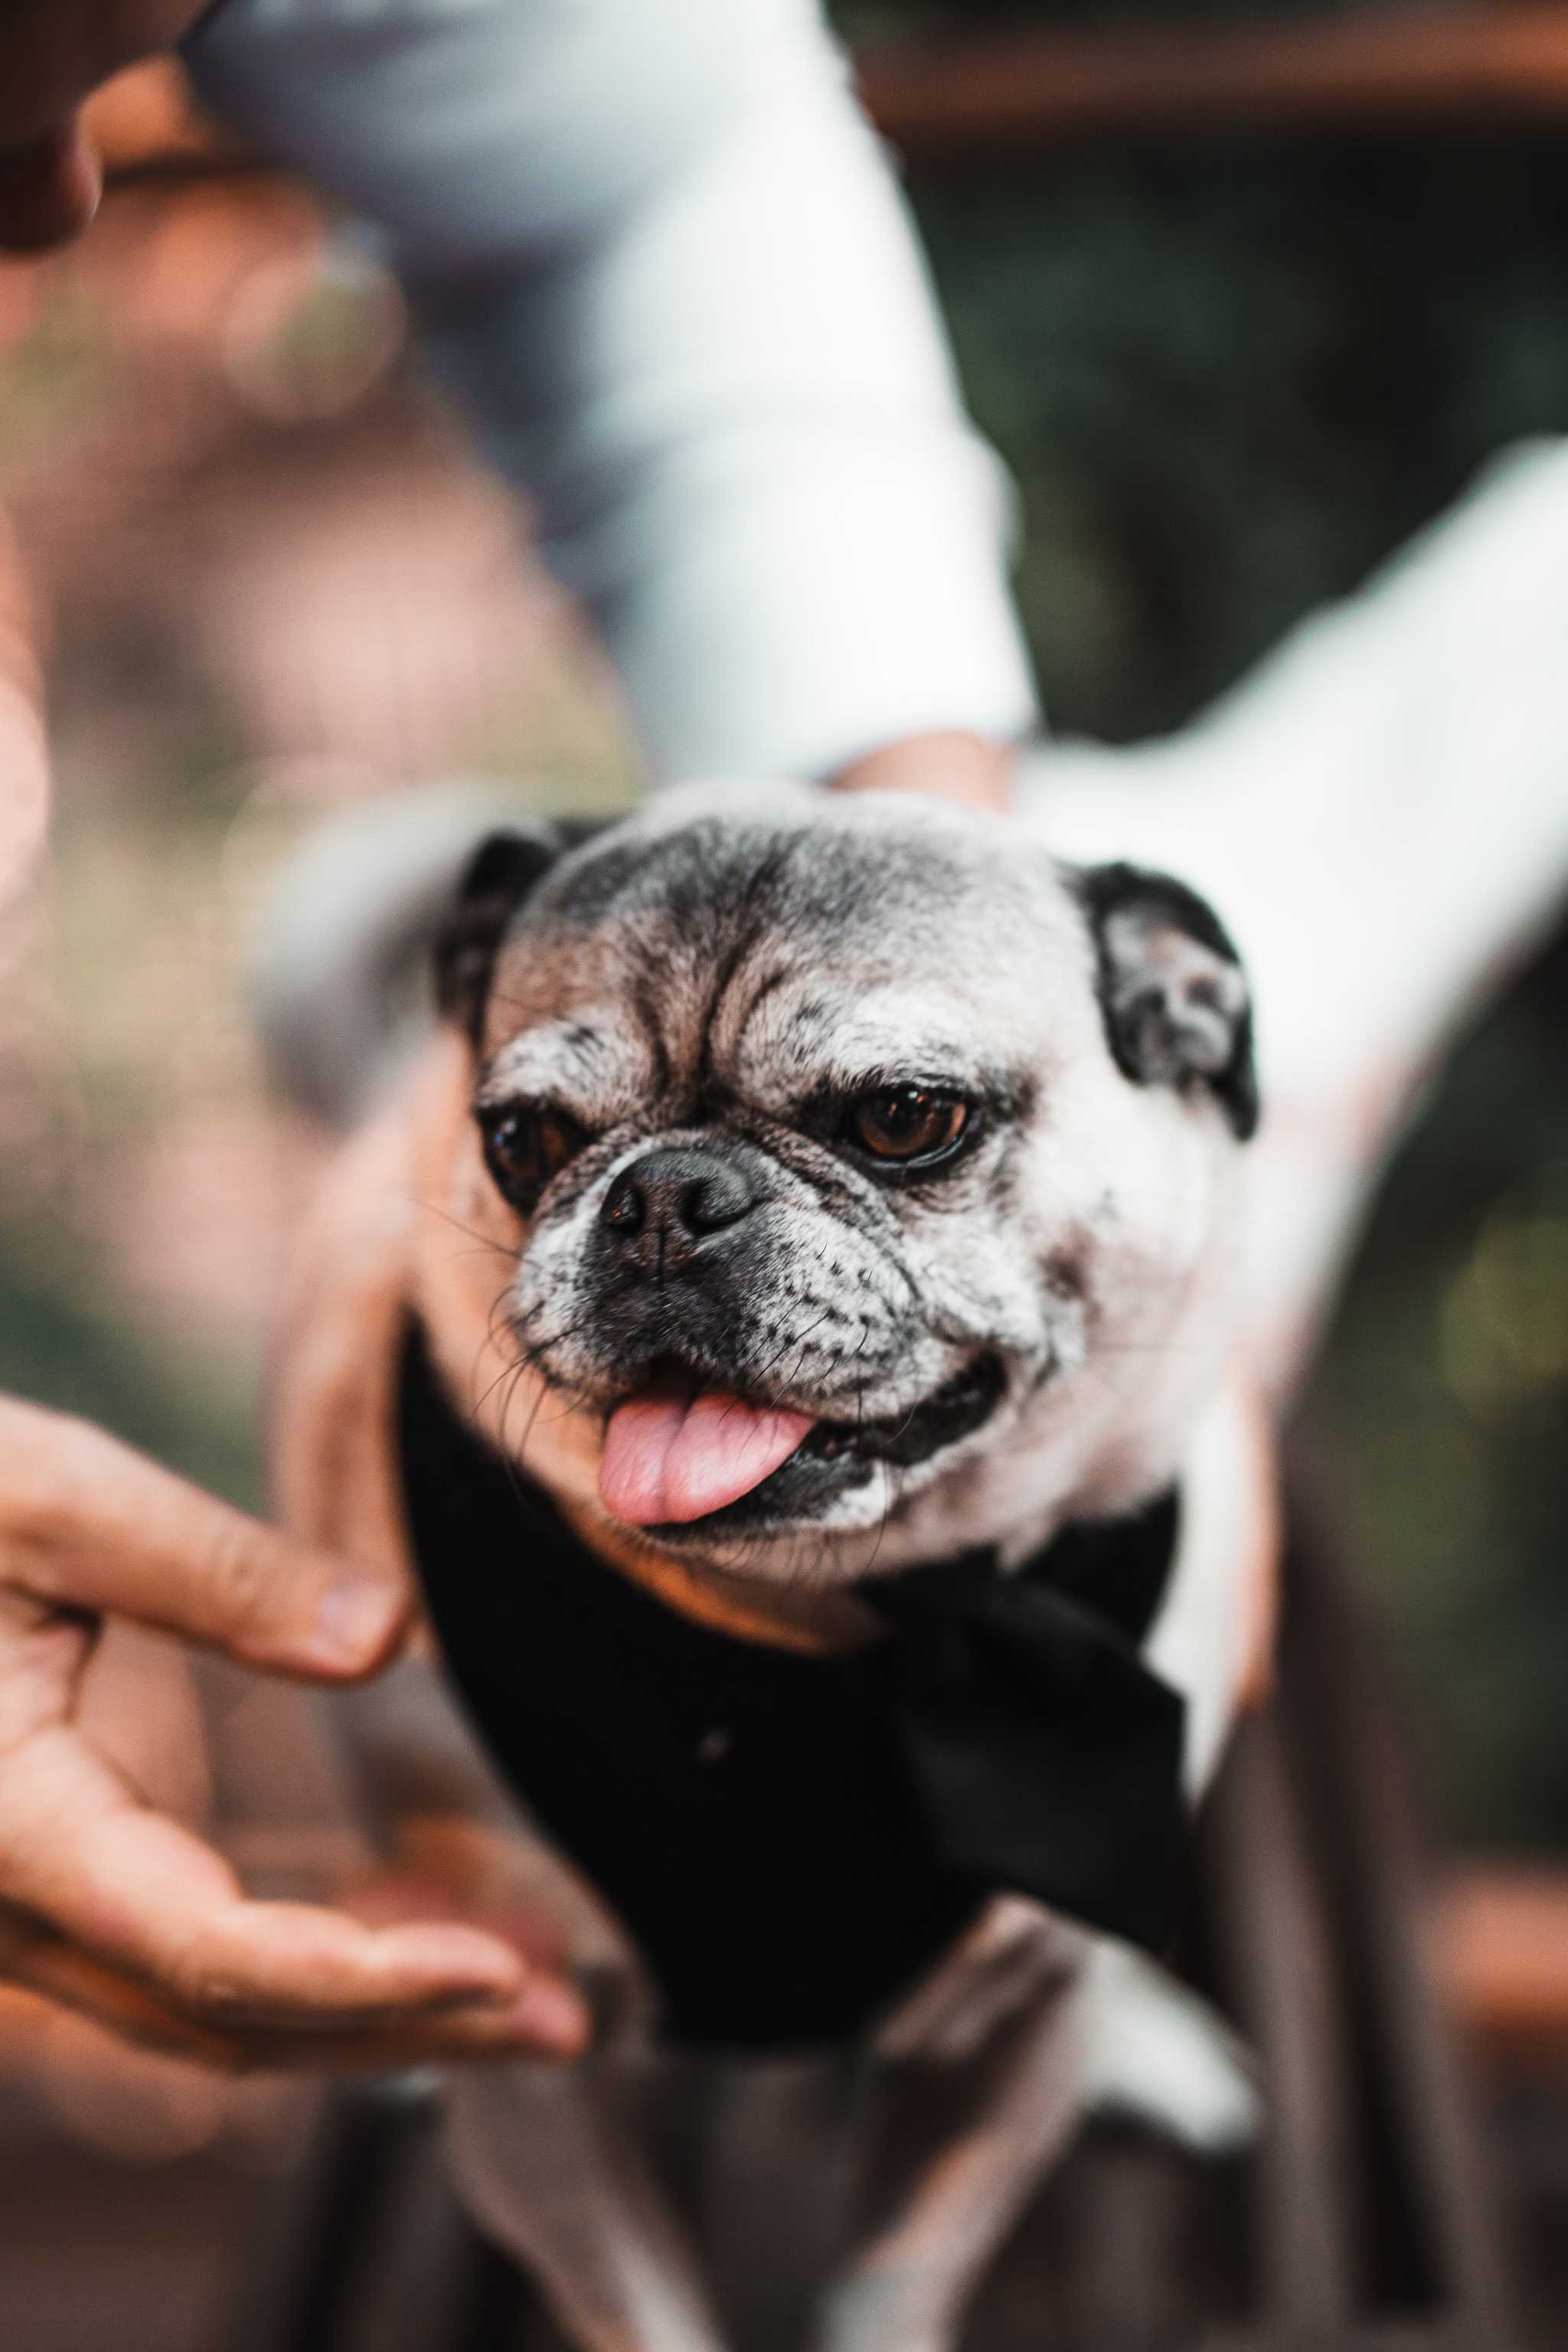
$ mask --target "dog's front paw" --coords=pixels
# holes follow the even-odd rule
[[[1219,2156],[1245,2147],[1255,2137],[1261,2123],[1261,2101],[1248,2053],[1214,2010],[1152,1962],[1123,1947],[1099,1946],[1081,1990],[1079,2021],[1086,2105],[1135,2116],[1204,2154]]]

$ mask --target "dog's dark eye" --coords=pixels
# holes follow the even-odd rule
[[[856,1099],[849,1108],[847,1129],[850,1139],[873,1160],[907,1168],[934,1164],[946,1159],[959,1145],[968,1119],[968,1104],[949,1092],[908,1084],[877,1089]]]
[[[552,1177],[574,1156],[585,1139],[579,1124],[563,1112],[516,1104],[497,1109],[482,1109],[479,1115],[483,1152],[489,1172],[505,1199],[521,1208],[531,1209]]]

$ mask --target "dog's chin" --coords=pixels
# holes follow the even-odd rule
[[[984,1349],[926,1398],[895,1417],[848,1421],[822,1416],[786,1459],[742,1496],[692,1519],[654,1522],[639,1531],[664,1549],[688,1553],[729,1549],[736,1543],[782,1542],[812,1531],[851,1534],[877,1524],[887,1515],[889,1497],[901,1486],[922,1486],[952,1450],[980,1432],[996,1412],[1007,1387],[1000,1356]]]

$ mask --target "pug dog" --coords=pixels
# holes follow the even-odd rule
[[[1070,868],[1008,821],[900,796],[680,789],[586,840],[532,824],[495,834],[470,858],[436,945],[440,1024],[412,1073],[339,1158],[312,1226],[280,1352],[274,1450],[281,1514],[313,1540],[394,1552],[416,1569],[454,1704],[416,1664],[358,1699],[363,1778],[423,1818],[463,1816],[508,1884],[547,1910],[600,2021],[587,2057],[476,2071],[451,2095],[453,2160],[481,2221],[529,2265],[584,2352],[717,2352],[724,2338],[695,2254],[630,2126],[626,2085],[655,2046],[789,2064],[833,2044],[859,2048],[879,2121],[858,2210],[812,2321],[814,2352],[936,2352],[952,2345],[992,2252],[1084,2110],[1097,2007],[1171,1931],[1184,1829],[1265,1637],[1268,1469],[1234,1381],[1243,1152],[1258,1118],[1247,983],[1217,916],[1180,881],[1129,864]]]

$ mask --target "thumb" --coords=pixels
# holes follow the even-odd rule
[[[306,1547],[184,1481],[94,1426],[0,1398],[0,1575],[13,1586],[50,1605],[122,1614],[194,1639],[260,1666],[338,1680],[370,1672],[389,1657],[406,1627],[414,1596],[399,1573]]]

